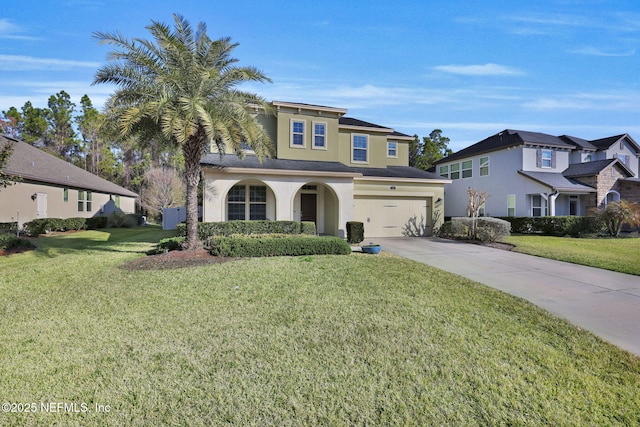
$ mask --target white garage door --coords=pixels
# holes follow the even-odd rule
[[[431,199],[397,198],[359,198],[355,197],[354,220],[364,223],[365,238],[380,237],[394,237],[406,235],[431,235]]]

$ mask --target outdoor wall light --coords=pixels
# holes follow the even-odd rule
[[[31,199],[34,201],[35,201],[37,197],[37,193],[33,193],[35,194],[31,195]]]

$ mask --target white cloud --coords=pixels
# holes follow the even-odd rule
[[[611,57],[629,57],[635,55],[636,49],[630,49],[622,51],[620,50],[617,51],[600,49],[592,46],[586,46],[581,48],[576,49],[568,50],[568,54],[569,53],[592,56]]]
[[[38,38],[21,35],[24,31],[21,27],[13,23],[7,18],[2,18],[0,21],[0,39],[25,40],[35,40]]]
[[[488,63],[483,65],[443,65],[434,67],[435,70],[447,73],[460,75],[473,76],[512,76],[525,74],[523,72],[515,68],[492,63]]]
[[[563,110],[568,111],[575,110],[586,111],[623,111],[626,113],[633,111],[640,111],[640,106],[637,102],[640,93],[628,91],[623,92],[604,92],[582,93],[558,94],[552,97],[542,97],[522,104],[522,107],[538,111],[546,111]]]
[[[49,70],[55,69],[56,70],[82,68],[93,68],[97,69],[102,64],[98,62],[68,60],[56,58],[38,58],[29,56],[15,55],[0,55],[0,71]]]

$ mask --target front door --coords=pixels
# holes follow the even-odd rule
[[[317,194],[301,193],[301,221],[310,221],[316,223],[317,219]]]

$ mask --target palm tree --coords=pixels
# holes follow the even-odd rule
[[[208,145],[214,143],[222,155],[227,149],[241,155],[243,143],[252,148],[260,158],[271,153],[272,145],[268,136],[251,113],[251,109],[259,108],[270,111],[265,100],[254,94],[236,89],[240,83],[249,81],[266,82],[271,81],[256,68],[235,66],[237,59],[230,56],[237,43],[232,43],[230,38],[210,39],[206,33],[206,25],[201,22],[194,33],[190,24],[182,16],[174,14],[174,27],[154,21],[146,27],[153,37],[152,41],[135,38],[130,40],[117,33],[94,33],[95,37],[102,43],[116,46],[118,50],[109,53],[109,62],[97,71],[94,83],[112,83],[118,86],[109,103],[118,112],[118,124],[122,135],[137,135],[148,142],[156,135],[158,140],[167,140],[180,146],[184,157],[186,185],[186,238],[183,249],[195,250],[201,247],[197,231],[197,190],[200,180],[200,161]]]

